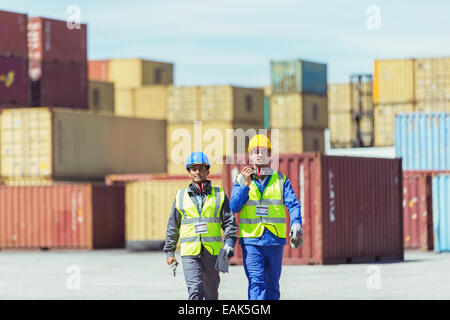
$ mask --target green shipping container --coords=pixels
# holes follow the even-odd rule
[[[266,96],[264,98],[264,128],[266,129],[270,129],[270,97]]]
[[[298,60],[284,60],[282,61],[271,61],[271,78],[272,94],[306,93],[325,95],[327,94],[327,64]]]

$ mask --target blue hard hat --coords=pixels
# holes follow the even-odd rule
[[[204,153],[199,151],[196,151],[191,153],[186,162],[186,169],[189,170],[189,168],[191,165],[198,164],[205,164],[209,169],[210,165],[208,158]]]

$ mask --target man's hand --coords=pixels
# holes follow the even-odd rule
[[[224,247],[224,249],[226,252],[225,260],[227,260],[234,256],[234,248],[229,245],[230,244],[225,244]]]
[[[173,265],[173,264],[178,265],[178,263],[174,255],[173,257],[169,257],[166,259],[167,263],[169,266],[169,267]]]
[[[289,235],[290,237],[290,244],[293,249],[295,249],[303,245],[303,230],[300,224],[296,223],[292,225]]]
[[[251,174],[255,173],[253,168],[249,166],[245,166],[242,170],[242,172],[241,173],[244,178],[244,182],[246,186],[248,186],[252,183]]]

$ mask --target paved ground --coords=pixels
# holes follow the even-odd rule
[[[175,279],[166,266],[164,255],[160,252],[133,253],[123,250],[104,250],[100,251],[69,252],[65,251],[0,251],[0,299],[186,299],[187,295],[181,266]],[[324,266],[284,266],[280,283],[281,299],[450,299],[450,253],[437,254],[430,252],[422,252],[406,251],[405,262],[368,264],[355,264]],[[221,275],[220,299],[247,299],[247,280],[242,266],[230,266],[230,273]],[[79,271],[80,277],[76,278]]]

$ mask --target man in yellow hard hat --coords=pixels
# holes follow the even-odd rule
[[[271,147],[269,139],[264,135],[254,135],[249,144],[249,158],[253,166],[245,166],[237,177],[234,183],[230,200],[230,208],[235,213],[240,212],[239,233],[239,242],[242,248],[244,267],[248,282],[248,299],[253,300],[278,300],[280,296],[279,281],[281,275],[283,252],[283,248],[286,243],[286,218],[285,207],[289,209],[290,219],[290,243],[293,248],[297,248],[303,244],[302,234],[303,235],[300,204],[287,177],[281,173],[270,168]]]

